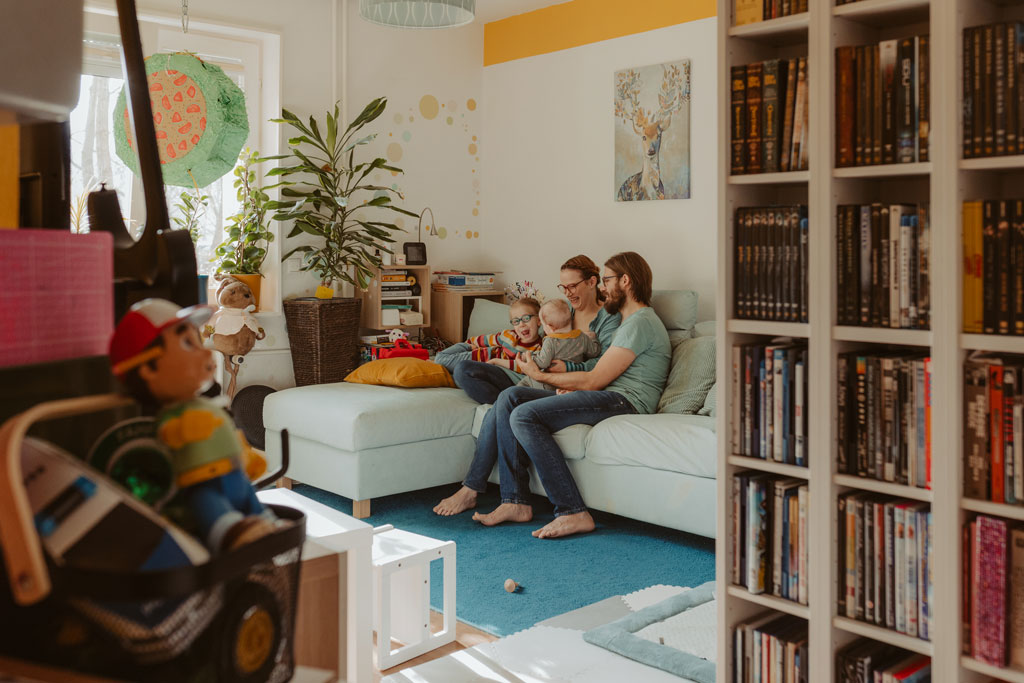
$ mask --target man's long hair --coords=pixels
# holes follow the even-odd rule
[[[604,265],[617,275],[628,275],[630,280],[630,286],[632,297],[638,302],[646,306],[650,305],[652,294],[652,287],[653,275],[650,267],[644,258],[635,252],[623,252],[613,256],[606,261]]]

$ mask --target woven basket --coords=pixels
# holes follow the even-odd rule
[[[302,386],[343,381],[346,376],[358,366],[359,356],[359,333],[362,300],[358,298],[317,299],[312,297],[284,300],[284,306],[296,385]]]

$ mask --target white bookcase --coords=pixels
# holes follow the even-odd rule
[[[733,28],[733,0],[718,0],[720,85],[718,282],[717,291],[718,382],[720,387],[732,387],[731,349],[734,344],[786,335],[806,339],[809,353],[809,466],[804,471],[731,453],[731,391],[720,391],[718,414],[719,443],[717,544],[718,620],[718,682],[733,682],[733,625],[769,608],[809,620],[809,682],[835,682],[835,652],[862,635],[933,657],[932,680],[938,683],[979,683],[993,678],[1024,682],[1024,672],[997,669],[961,656],[961,525],[968,516],[981,512],[1019,521],[1024,518],[1024,509],[962,498],[962,363],[972,349],[1024,353],[1024,338],[962,333],[961,202],[968,199],[1024,197],[1024,156],[961,160],[962,29],[999,20],[1024,20],[1022,0],[865,0],[836,7],[833,0],[811,0],[809,13]],[[930,502],[933,515],[934,626],[929,642],[836,615],[836,496],[859,489]],[[849,349],[895,347],[927,349],[932,360],[932,490],[916,489],[837,473],[835,440],[837,355]],[[931,228],[931,330],[879,329],[836,325],[835,212],[839,203],[928,202]],[[929,33],[930,123],[929,162],[848,168],[835,168],[835,48]],[[764,595],[753,595],[731,583],[732,475],[748,468],[808,479],[809,604],[804,606]],[[808,172],[730,177],[730,66],[787,56],[808,55],[810,149]],[[806,202],[809,216],[809,323],[792,324],[735,319],[733,301],[734,238],[733,219],[737,207]]]

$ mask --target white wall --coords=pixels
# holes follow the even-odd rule
[[[531,279],[549,296],[557,295],[558,266],[567,258],[582,251],[600,264],[615,252],[631,250],[642,254],[653,267],[656,289],[686,288],[698,291],[700,319],[713,319],[716,258],[717,202],[716,198],[718,102],[716,74],[716,18],[711,18],[553,53],[486,67],[483,71],[483,170],[480,238],[454,244],[441,243],[441,256],[432,259],[466,268],[493,268],[503,271],[504,282]],[[615,202],[613,80],[616,70],[683,59],[692,61],[691,138],[691,200]]]
[[[386,157],[405,172],[396,178],[386,171],[378,174],[379,185],[396,185],[406,198],[394,202],[417,214],[430,205],[442,237],[422,236],[428,248],[428,262],[435,269],[458,266],[474,258],[483,245],[481,239],[466,239],[467,233],[484,235],[477,202],[481,201],[482,123],[481,99],[483,68],[483,24],[479,22],[455,29],[433,30],[409,30],[381,27],[358,18],[358,2],[351,0],[349,6],[347,89],[349,119],[355,117],[364,105],[379,95],[388,97],[388,109],[368,131],[379,133],[374,145],[369,146],[367,153]],[[396,252],[401,253],[400,244],[405,241],[416,241],[416,220],[406,217],[400,221],[409,233],[397,236]],[[386,212],[392,221],[400,215]]]

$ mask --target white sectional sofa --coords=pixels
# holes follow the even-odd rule
[[[358,501],[460,481],[468,469],[482,417],[489,408],[473,402],[459,388],[414,389],[341,383],[289,389],[269,395],[263,408],[268,460],[273,463],[280,458],[280,430],[289,429],[291,452],[289,477]],[[709,537],[715,535],[716,457],[714,387],[709,394],[695,401],[690,390],[689,403],[700,407],[704,415],[668,413],[613,417],[594,426],[576,425],[555,434],[588,507]],[[696,294],[689,291],[656,292],[653,304],[673,338],[673,377],[686,375],[687,351],[700,346],[706,363],[707,348],[714,349],[713,339],[694,339],[714,335],[714,322],[696,323]],[[501,314],[488,320],[474,311],[470,332],[490,331]],[[544,491],[534,474],[531,487],[539,494]]]

